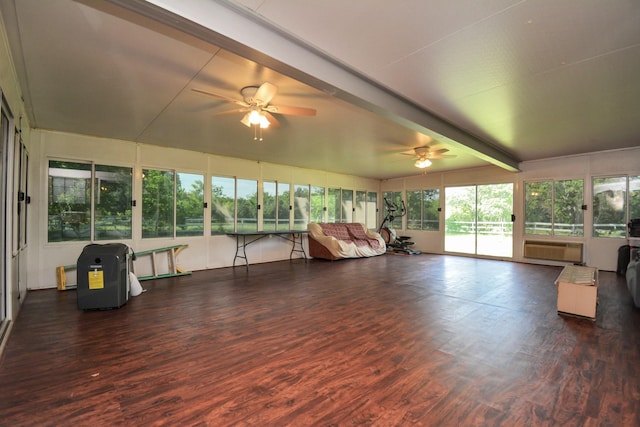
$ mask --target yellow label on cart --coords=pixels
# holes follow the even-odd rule
[[[89,289],[103,289],[104,287],[104,280],[103,271],[101,270],[97,270],[97,269],[88,272],[88,279]]]

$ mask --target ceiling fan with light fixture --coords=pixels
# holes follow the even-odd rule
[[[309,108],[271,105],[270,103],[277,93],[278,87],[268,82],[266,82],[259,86],[248,86],[241,89],[242,100],[238,100],[221,95],[194,88],[193,91],[224,100],[228,102],[236,104],[240,108],[213,114],[217,116],[241,113],[245,113],[240,122],[248,127],[254,127],[254,140],[262,140],[262,129],[270,127],[278,127],[280,124],[273,114],[304,116],[316,116],[316,110]],[[259,128],[260,134],[259,139],[257,132]]]
[[[453,158],[457,156],[444,154],[450,150],[443,148],[433,150],[434,147],[424,146],[421,147],[417,147],[411,150],[403,152],[400,154],[413,156],[416,159],[414,165],[416,167],[422,169],[426,168],[432,165],[431,160],[446,158]]]

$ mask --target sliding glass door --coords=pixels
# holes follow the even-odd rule
[[[4,329],[6,326],[8,304],[7,303],[7,286],[5,278],[5,245],[6,239],[5,232],[6,228],[5,217],[5,198],[0,204],[0,241],[3,242],[0,248],[0,338],[2,337]],[[3,109],[0,109],[0,133],[1,137],[0,144],[0,187],[2,194],[6,194],[5,169],[4,157],[9,143],[10,134],[9,129],[10,122],[8,117]],[[5,106],[3,101],[2,107]]]
[[[475,228],[477,220],[476,203],[476,186],[467,186],[465,187],[449,187],[445,188],[445,251],[459,253],[472,254],[476,254],[476,237]]]
[[[512,257],[513,241],[513,225],[512,221],[513,203],[513,183],[454,187],[445,187],[445,251],[467,254],[473,254],[508,258]]]

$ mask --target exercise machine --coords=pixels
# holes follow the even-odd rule
[[[403,253],[411,255],[417,255],[422,253],[421,251],[410,248],[416,243],[411,241],[409,236],[398,236],[392,226],[394,219],[403,217],[407,213],[404,201],[402,201],[400,206],[396,203],[388,200],[384,198],[385,205],[387,213],[378,231],[383,238],[386,244],[388,252],[394,252]]]

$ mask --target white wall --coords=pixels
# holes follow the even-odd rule
[[[37,154],[32,164],[31,194],[35,195],[29,217],[30,255],[30,269],[32,273],[29,289],[51,288],[56,286],[56,266],[74,265],[87,242],[47,243],[47,203],[48,161],[52,159],[86,161],[94,161],[103,164],[132,167],[134,171],[133,199],[138,201],[132,217],[134,236],[126,242],[135,252],[180,244],[190,245],[178,257],[178,265],[187,271],[232,266],[236,247],[236,241],[228,236],[210,236],[209,218],[205,217],[205,237],[194,237],[141,239],[141,218],[142,170],[146,168],[173,169],[182,172],[205,174],[205,198],[210,196],[210,176],[233,176],[261,181],[270,180],[299,184],[379,191],[379,181],[287,166],[211,155],[178,149],[161,147],[118,140],[106,139],[74,134],[38,130],[32,132],[32,144]],[[247,246],[247,254],[251,263],[257,263],[288,259],[292,244],[282,238],[264,238],[261,242]],[[136,265],[136,273],[145,275],[150,268],[142,258]],[[71,272],[67,278],[69,283],[76,283],[75,273]],[[204,215],[210,215],[208,208]],[[210,207],[210,200],[205,200]]]
[[[563,238],[558,240],[575,240],[585,244],[584,261],[589,265],[608,271],[616,271],[618,247],[627,243],[625,239],[615,238],[595,238],[591,237],[592,221],[591,209],[592,203],[592,192],[591,183],[593,177],[618,176],[623,175],[640,176],[640,147],[630,149],[616,150],[520,163],[520,172],[511,173],[493,166],[457,171],[434,173],[383,181],[381,185],[381,191],[402,191],[418,189],[438,188],[442,190],[447,186],[505,183],[514,183],[514,213],[516,217],[514,232],[513,260],[530,263],[563,265],[559,263],[523,258],[524,224],[524,197],[523,190],[524,182],[534,180],[583,179],[585,184],[585,204],[589,207],[585,213],[585,236],[578,238]],[[402,233],[411,236],[416,243],[415,248],[428,253],[443,253],[444,249],[444,200],[441,196],[441,226],[438,232],[409,230]]]
[[[615,150],[551,159],[543,161],[522,162],[521,167],[522,172],[518,174],[520,182],[544,179],[571,179],[576,178],[585,180],[585,203],[588,207],[584,217],[584,224],[585,236],[581,240],[585,245],[584,261],[589,265],[608,271],[615,271],[617,264],[617,248],[627,243],[625,239],[615,238],[592,237],[591,229],[593,224],[592,205],[592,177],[618,176],[625,175],[640,176],[640,146],[631,149]]]
[[[550,264],[549,262],[524,259],[522,255],[524,202],[522,192],[524,182],[529,180],[581,178],[585,180],[585,205],[591,206],[591,177],[623,174],[640,175],[640,148],[599,153],[522,163],[520,173],[511,173],[493,166],[465,170],[426,174],[380,182],[361,178],[293,167],[224,157],[123,141],[47,131],[32,131],[31,138],[32,156],[30,190],[33,199],[29,214],[29,289],[54,287],[56,283],[55,270],[57,266],[75,264],[78,256],[87,242],[47,243],[47,165],[49,159],[81,160],[133,167],[135,172],[134,199],[141,199],[141,172],[143,168],[167,168],[185,172],[200,173],[208,177],[213,175],[234,176],[259,180],[276,180],[292,184],[305,184],[373,191],[400,191],[461,185],[512,182],[515,188],[514,211],[517,219],[514,228],[514,261]],[[141,216],[139,207],[134,212],[134,229],[139,233],[126,243],[137,251],[185,243],[190,247],[179,256],[178,263],[183,269],[192,270],[232,266],[236,242],[229,236],[210,236],[207,229],[204,237],[169,239],[142,239],[140,235]],[[585,262],[604,270],[615,271],[617,260],[617,248],[626,242],[620,239],[590,237],[591,217],[589,209],[585,216],[585,237],[575,239],[585,243]],[[266,262],[288,258],[291,246],[285,240],[273,238],[248,247],[248,257],[252,263]],[[405,231],[416,243],[416,248],[428,253],[444,253],[444,226],[438,232]],[[205,182],[205,194],[210,194],[210,182]],[[441,200],[441,218],[444,219],[444,200]],[[75,279],[71,274],[69,281],[73,284]]]

